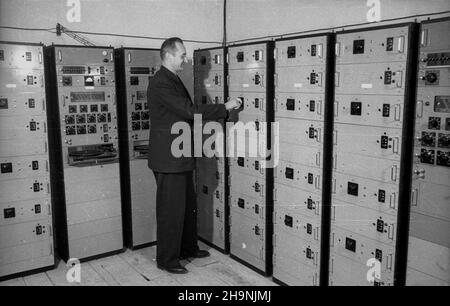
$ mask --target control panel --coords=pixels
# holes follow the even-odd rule
[[[43,45],[0,42],[0,187],[2,191],[0,197],[0,252],[1,256],[0,265],[0,280],[11,277],[17,274],[39,269],[50,269],[54,267],[55,261],[54,254],[52,197],[50,187],[49,139],[48,132],[47,102],[45,88]]]
[[[45,49],[46,62],[48,76],[47,93],[49,97],[49,110],[53,115],[49,127],[51,139],[50,147],[51,163],[54,167],[55,180],[52,184],[52,191],[59,204],[55,211],[58,229],[57,236],[57,249],[62,259],[67,260],[73,257],[82,259],[122,250],[123,246],[119,159],[119,132],[117,118],[116,82],[113,49],[109,47],[79,47],[59,45],[52,45]]]

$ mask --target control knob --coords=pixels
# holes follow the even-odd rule
[[[421,140],[423,144],[428,146],[432,145],[434,141],[433,136],[432,138],[429,134],[425,134],[422,138]]]
[[[418,176],[420,178],[425,178],[425,170],[423,169],[414,169],[414,174]]]
[[[420,79],[427,81],[428,83],[432,83],[436,82],[438,78],[436,73],[432,72],[431,72],[429,73],[428,73],[423,77]]]

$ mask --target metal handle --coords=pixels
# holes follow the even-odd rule
[[[322,115],[322,101],[317,101],[317,113],[318,115]]]
[[[313,209],[314,209],[316,215],[320,215],[320,203],[319,201],[315,201],[313,205]]]
[[[333,179],[332,182],[332,193],[335,194],[336,192],[336,179]]]
[[[317,152],[316,155],[316,165],[319,166],[320,166],[320,152]]]
[[[318,86],[321,87],[322,87],[322,77],[323,73],[321,72],[317,73],[316,75],[318,79]]]
[[[50,171],[49,170],[49,164],[47,160],[45,161],[46,167],[46,172]]]
[[[335,87],[339,87],[340,83],[340,72],[335,72]]]
[[[428,29],[423,29],[421,33],[421,46],[425,46],[427,45],[428,35]]]
[[[276,60],[278,56],[278,48],[274,48],[274,57],[273,55],[274,59],[275,60]]]
[[[391,179],[392,181],[396,181],[397,179],[397,166],[395,165],[391,167]]]
[[[46,101],[44,97],[42,100],[42,110],[45,111],[46,109]]]
[[[396,207],[396,193],[391,193],[390,198],[389,207],[393,209],[397,208]]]
[[[403,86],[403,71],[397,71],[396,74],[398,77],[398,81],[396,81],[396,86],[400,88],[404,87]]]
[[[386,266],[387,270],[392,270],[392,266],[393,258],[392,254],[389,254],[386,259]]]
[[[332,220],[335,221],[336,221],[336,207],[334,206],[332,206]]]
[[[258,50],[255,52],[259,52],[260,56],[259,54],[259,61],[263,61],[264,59],[264,51],[262,50]]]
[[[314,239],[318,241],[319,239],[319,227],[316,227],[314,230]]]
[[[38,55],[39,63],[42,64],[42,52],[39,52]]]
[[[128,62],[131,63],[131,54],[132,53],[128,52]]]
[[[274,98],[274,102],[275,114],[278,110],[278,98]]]
[[[392,240],[394,239],[395,226],[396,225],[392,224],[388,226],[388,238]]]
[[[403,36],[401,36],[397,38],[398,43],[397,48],[397,50],[399,53],[403,53],[404,51],[404,47],[405,37]]]
[[[48,149],[47,142],[44,142],[44,151],[46,154]]]
[[[412,188],[411,195],[411,205],[413,206],[417,206],[418,204],[418,190],[419,189],[415,188],[413,190]]]
[[[315,178],[315,188],[318,190],[320,190],[320,175],[317,175]]]
[[[393,153],[398,153],[399,145],[399,137],[394,137],[393,139],[393,143],[392,147]]]
[[[341,44],[340,42],[336,42],[335,45],[335,54],[337,57],[340,56],[340,50]]]
[[[47,185],[47,194],[50,194],[50,186],[48,182]]]
[[[339,103],[340,102],[336,101],[334,103],[334,108],[333,113],[334,111],[334,117],[338,117],[339,110],[338,112]]]
[[[66,105],[66,102],[65,95],[62,95],[63,107],[67,106]]]
[[[333,144],[336,145],[337,145],[338,133],[337,129],[336,131],[335,129],[333,132]]]
[[[322,54],[323,46],[322,44],[318,44],[317,47],[317,56],[320,58],[322,58]]]
[[[394,120],[396,121],[400,121],[401,107],[402,106],[398,104],[394,106]]]
[[[62,54],[61,50],[58,50],[58,58],[61,63],[62,60]]]
[[[315,134],[316,141],[320,143],[321,141],[321,128],[318,128],[314,130]]]
[[[274,75],[274,86],[277,87],[278,87],[278,75],[276,72]]]
[[[418,118],[422,118],[423,114],[423,102],[422,100],[418,100],[416,106],[416,117]]]

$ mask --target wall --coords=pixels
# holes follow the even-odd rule
[[[232,41],[250,38],[279,35],[296,32],[328,28],[367,22],[366,15],[370,8],[366,3],[378,1],[376,0],[317,0],[313,1],[307,0],[227,0],[227,41]],[[423,14],[446,11],[450,11],[450,0],[379,0],[381,20],[396,18],[419,14]]]

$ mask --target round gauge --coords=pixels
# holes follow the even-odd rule
[[[102,50],[102,55],[105,56],[107,56],[107,52],[105,49],[103,52]]]

